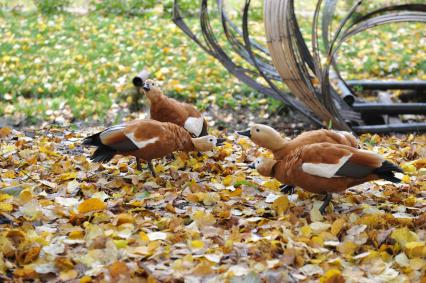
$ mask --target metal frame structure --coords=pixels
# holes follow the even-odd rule
[[[200,24],[202,36],[198,36],[186,23],[179,8],[179,0],[174,0],[173,21],[182,31],[206,52],[219,60],[228,71],[252,88],[258,91],[281,101],[292,109],[301,113],[318,126],[332,125],[335,129],[350,130],[361,133],[368,131],[373,132],[393,132],[426,131],[426,123],[419,123],[384,125],[367,125],[370,121],[365,114],[380,109],[383,114],[426,114],[426,103],[397,105],[364,103],[353,93],[352,86],[361,85],[366,88],[385,89],[405,88],[410,89],[423,90],[426,85],[424,81],[404,83],[398,82],[389,83],[383,82],[346,82],[340,75],[335,58],[342,43],[350,37],[371,28],[381,25],[399,22],[426,22],[426,4],[412,4],[396,5],[380,8],[360,15],[358,9],[363,1],[357,1],[332,33],[332,22],[338,0],[318,0],[313,18],[312,33],[312,52],[310,52],[299,27],[294,8],[294,0],[264,0],[264,19],[267,48],[251,38],[248,27],[250,0],[245,0],[240,28],[228,16],[223,0],[216,0],[218,10],[210,11],[209,0],[200,0]],[[221,43],[219,37],[212,27],[212,20],[215,13],[219,17],[229,48],[225,48]],[[290,89],[290,93],[283,91],[280,86],[282,82]],[[320,52],[320,29],[321,31],[324,52]],[[243,60],[233,60],[233,54],[237,54]],[[337,80],[337,88],[332,85],[331,80]]]

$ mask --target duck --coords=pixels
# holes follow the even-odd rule
[[[272,177],[282,182],[296,185],[306,191],[325,195],[324,202],[320,208],[320,212],[324,214],[326,208],[330,202],[332,197],[332,193],[339,193],[351,187],[367,182],[375,180],[382,179],[398,184],[401,180],[395,177],[394,172],[403,172],[401,168],[394,164],[386,160],[380,155],[374,152],[358,149],[347,145],[328,143],[315,143],[305,145],[295,149],[282,160],[261,157],[256,159],[249,167],[257,170],[260,175]]]
[[[140,160],[146,160],[149,169],[154,177],[156,176],[154,168],[151,161],[169,155],[175,151],[183,151],[187,152],[196,151],[209,151],[218,146],[222,145],[225,139],[221,139],[211,135],[195,138],[190,135],[185,129],[175,124],[167,122],[161,122],[154,120],[149,119],[145,120],[137,120],[117,125],[112,126],[100,132],[85,138],[82,143],[85,146],[93,146],[97,148],[90,159],[95,162],[105,163],[111,160],[116,154],[135,156],[138,170],[142,171]]]
[[[143,87],[144,92],[150,103],[150,118],[162,122],[171,122],[184,128],[195,137],[199,137],[208,135],[208,127],[206,119],[204,117],[193,105],[175,100],[164,95],[160,88],[151,80],[146,80]]]
[[[275,160],[280,160],[285,159],[287,155],[295,149],[303,145],[324,142],[347,145],[355,148],[358,146],[358,142],[355,136],[348,132],[344,131],[340,131],[323,129],[308,131],[303,133],[291,140],[287,140],[281,136],[279,132],[269,126],[261,124],[255,124],[246,130],[242,131],[237,131],[238,134],[249,138],[257,145],[272,151]],[[282,192],[290,194],[294,193],[295,186],[290,184],[284,184],[280,187]]]
[[[358,146],[358,142],[355,136],[348,132],[344,131],[340,131],[323,129],[308,131],[303,133],[291,140],[287,140],[281,136],[279,132],[269,126],[261,124],[255,124],[246,130],[242,131],[237,131],[238,134],[249,138],[257,145],[272,151],[275,160],[279,160],[284,159],[290,152],[299,147],[308,144],[325,142],[350,146],[355,148]]]

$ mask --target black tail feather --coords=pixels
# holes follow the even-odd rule
[[[374,173],[383,179],[394,183],[398,183],[402,181],[394,176],[394,172],[401,172],[402,174],[403,170],[401,168],[394,164],[388,161],[384,161],[381,167],[374,169]]]
[[[100,139],[100,133],[96,133],[98,134],[95,134],[85,138],[83,141],[82,145],[93,146],[103,146],[103,145]]]
[[[96,162],[105,163],[111,160],[117,152],[117,151],[103,144],[102,143],[100,139],[100,133],[98,133],[87,137],[83,140],[82,144],[88,146],[96,146],[97,148],[93,155],[89,158],[93,161]]]
[[[92,161],[96,162],[105,163],[111,160],[117,152],[116,151],[116,150],[110,148],[104,145],[103,145],[99,147],[98,147],[94,153],[90,158]]]

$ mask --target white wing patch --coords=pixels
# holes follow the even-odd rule
[[[315,163],[303,163],[302,166],[302,170],[306,173],[317,176],[327,178],[337,177],[339,176],[335,176],[336,172],[347,162],[352,155],[353,154],[348,154],[350,155],[344,156],[342,157],[337,164]]]
[[[106,129],[106,130],[101,133],[100,134],[100,138],[102,142],[103,138],[110,134],[114,132],[123,130],[126,126],[127,125],[121,124],[120,125],[116,125]]]
[[[156,137],[146,140],[139,141],[135,139],[134,132],[130,132],[132,133],[125,133],[125,136],[131,140],[139,149],[141,149],[150,144],[152,144],[159,140],[159,139],[160,138]]]
[[[189,117],[185,122],[184,127],[187,131],[193,134],[197,137],[199,137],[202,131],[204,122],[204,117],[202,116],[198,118],[193,117]]]

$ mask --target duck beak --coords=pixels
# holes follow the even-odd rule
[[[255,163],[254,162],[249,165],[248,164],[248,168],[253,169],[255,169]]]
[[[226,140],[226,138],[218,138],[217,141],[216,146],[222,146],[223,144]]]
[[[150,87],[148,83],[144,83],[143,88],[145,91],[149,91],[150,89]]]
[[[251,138],[251,133],[250,129],[248,129],[244,131],[237,131],[238,134],[241,135],[245,136],[249,138]]]

